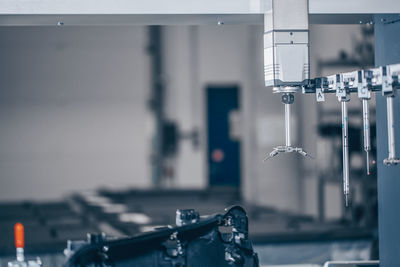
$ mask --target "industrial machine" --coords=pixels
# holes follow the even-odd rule
[[[379,214],[379,234],[381,267],[399,266],[398,253],[400,234],[399,226],[400,218],[396,205],[400,201],[399,186],[399,159],[396,154],[396,137],[400,126],[396,121],[395,113],[400,109],[396,92],[399,87],[400,57],[398,53],[400,3],[396,0],[373,1],[286,0],[275,0],[255,1],[251,0],[229,1],[202,1],[194,5],[189,1],[178,0],[170,1],[166,4],[161,1],[121,1],[116,5],[108,0],[100,0],[93,6],[91,2],[38,0],[40,1],[6,0],[0,4],[0,25],[86,25],[107,24],[114,25],[137,24],[226,24],[249,23],[260,24],[264,20],[264,60],[265,86],[273,88],[273,92],[282,94],[282,102],[285,106],[285,145],[276,147],[264,159],[269,159],[281,153],[297,153],[312,158],[303,148],[291,144],[290,113],[295,93],[316,94],[317,101],[323,101],[325,93],[334,93],[340,103],[342,112],[343,186],[346,206],[350,200],[349,178],[348,125],[348,117],[347,104],[352,93],[357,93],[363,104],[363,118],[364,148],[369,166],[370,140],[368,102],[373,92],[380,92],[382,96],[377,95],[377,119]],[[377,68],[337,74],[331,76],[309,79],[309,23],[375,23],[376,61]],[[89,250],[96,248],[88,246]]]
[[[386,97],[387,101],[388,157],[382,161],[386,166],[397,165],[400,159],[396,158],[395,147],[395,141],[393,111],[393,99],[399,86],[398,82],[400,65],[390,65],[368,70],[362,70],[338,74],[327,77],[317,78],[314,80],[310,80],[310,84],[304,88],[303,93],[317,93],[317,101],[323,101],[324,97],[324,93],[335,93],[341,105],[342,113],[342,138],[343,160],[343,189],[345,197],[346,205],[348,205],[349,195],[349,166],[348,135],[348,120],[347,103],[350,99],[350,93],[357,93],[363,104],[363,130],[364,150],[366,151],[367,167],[367,172],[369,175],[369,167],[370,135],[368,101],[371,97],[371,92],[382,92],[382,95]]]
[[[264,161],[276,156],[280,153],[287,153],[296,152],[304,156],[312,157],[300,147],[292,147],[291,141],[290,114],[291,105],[294,101],[294,93],[300,91],[303,86],[307,85],[309,78],[309,58],[308,5],[308,1],[271,1],[271,7],[265,15],[264,28],[264,64],[265,86],[273,88],[273,93],[282,93],[282,102],[285,106],[285,145],[275,147],[272,152],[268,154]],[[290,10],[286,7],[290,5]]]
[[[248,220],[245,211],[239,205],[226,209],[225,214],[217,214],[200,218],[198,213],[193,210],[177,210],[176,226],[170,226],[160,227],[150,232],[127,238],[109,239],[104,235],[88,235],[88,241],[70,241],[65,252],[67,258],[65,266],[102,266],[106,265],[117,266],[241,266],[258,267],[258,258],[248,237]]]
[[[386,166],[397,165],[400,161],[396,156],[395,147],[394,117],[393,106],[393,99],[399,86],[400,63],[395,65],[390,65],[368,70],[362,70],[322,77],[308,80],[308,84],[303,86],[299,84],[302,88],[303,93],[315,93],[318,101],[324,101],[324,93],[335,93],[341,105],[342,115],[342,138],[343,160],[343,188],[346,206],[348,205],[350,191],[349,190],[349,179],[348,120],[347,103],[350,99],[350,93],[358,93],[358,97],[362,100],[363,108],[363,130],[364,150],[366,151],[367,169],[369,175],[369,167],[370,135],[369,119],[368,100],[371,99],[371,92],[382,92],[382,95],[386,97],[387,103],[388,155],[383,161]],[[276,156],[280,152],[290,152],[294,151],[298,152],[303,150],[296,148],[291,150],[290,143],[290,109],[287,105],[292,104],[286,100],[289,98],[293,98],[292,94],[285,91],[282,97],[285,108],[286,140],[286,147],[281,149],[275,148],[266,159]],[[304,155],[309,155],[305,152]]]
[[[8,262],[8,267],[38,267],[42,266],[42,264],[40,258],[38,258],[35,260],[25,260],[24,249],[25,238],[24,233],[24,227],[21,223],[17,223],[14,227],[15,240],[16,254],[16,260],[14,261]]]
[[[370,135],[368,101],[371,97],[371,92],[381,91],[387,100],[388,148],[388,157],[382,161],[387,166],[394,165],[400,162],[395,153],[395,138],[393,112],[393,98],[396,94],[398,79],[398,71],[399,65],[395,65],[369,70],[338,74],[320,78],[310,79],[309,74],[309,41],[307,12],[308,8],[308,1],[277,1],[270,1],[271,7],[265,15],[264,50],[264,62],[265,86],[273,88],[273,93],[282,93],[282,102],[285,106],[285,145],[276,147],[267,156],[264,161],[274,157],[281,153],[287,153],[296,152],[304,156],[312,157],[300,147],[292,147],[291,141],[290,116],[290,106],[294,101],[294,93],[300,91],[304,93],[315,93],[318,101],[324,101],[324,93],[335,93],[341,105],[342,114],[343,188],[346,206],[348,206],[350,197],[349,174],[349,151],[348,128],[348,116],[347,105],[352,92],[357,93],[363,104],[363,122],[364,148],[367,160],[367,171],[369,175],[369,167]]]

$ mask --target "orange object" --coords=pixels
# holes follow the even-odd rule
[[[15,240],[15,244],[16,248],[24,248],[24,226],[20,223],[16,223],[14,227]]]

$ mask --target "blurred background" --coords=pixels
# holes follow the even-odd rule
[[[271,265],[303,263],[321,265],[328,260],[365,260],[378,258],[376,235],[377,216],[376,170],[374,164],[368,176],[363,149],[361,102],[355,95],[349,105],[352,207],[343,206],[341,162],[341,119],[339,103],[334,95],[326,96],[326,103],[317,103],[314,95],[295,95],[293,118],[293,142],[314,156],[314,161],[288,153],[263,163],[263,159],[275,146],[284,144],[284,107],[271,89],[264,87],[263,64],[263,27],[246,25],[219,25],[221,26],[15,27],[0,28],[0,157],[0,228],[3,234],[0,240],[0,266],[14,255],[13,226],[18,220],[25,224],[26,232],[26,253],[40,256],[47,266],[58,266],[68,239],[84,239],[87,232],[103,232],[115,236],[133,235],[161,225],[174,224],[176,208],[194,208],[203,215],[221,212],[229,205],[240,204],[248,211],[250,235],[263,265]],[[310,25],[311,78],[374,66],[373,25],[314,25]],[[370,101],[372,137],[372,158],[376,158],[374,101]]]

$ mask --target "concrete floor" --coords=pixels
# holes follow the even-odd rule
[[[25,225],[26,233],[26,252],[30,255],[41,255],[43,261],[49,264],[44,266],[58,266],[63,260],[62,252],[66,245],[66,240],[74,240],[85,239],[87,233],[103,232],[111,236],[131,236],[162,225],[174,225],[176,209],[194,209],[202,215],[217,213],[223,213],[225,207],[237,204],[242,205],[247,211],[249,219],[249,235],[259,255],[260,263],[265,265],[302,263],[307,264],[321,264],[329,260],[363,260],[370,259],[373,248],[372,230],[353,226],[346,222],[323,223],[317,222],[310,217],[284,213],[266,207],[258,207],[241,202],[237,190],[224,188],[218,188],[205,191],[182,190],[154,191],[129,190],[119,191],[102,190],[74,195],[65,202],[43,203],[6,203],[0,204],[0,228],[5,238],[0,238],[0,266],[13,256],[14,252],[13,241],[13,226],[15,222],[20,221]]]

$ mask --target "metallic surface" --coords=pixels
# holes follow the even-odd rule
[[[383,160],[385,165],[395,165],[400,163],[400,159],[396,158],[395,137],[394,112],[393,114],[393,100],[396,95],[397,89],[395,80],[399,80],[398,79],[399,73],[398,69],[398,65],[391,65],[387,66],[380,67],[382,74],[382,95],[386,97],[387,114],[388,140],[388,157]],[[394,77],[392,76],[397,76],[397,79]]]
[[[378,190],[378,205],[379,249],[380,267],[386,267],[399,266],[400,236],[400,214],[398,211],[400,200],[400,165],[388,167],[382,164],[382,160],[387,156],[387,125],[386,119],[387,115],[386,104],[386,98],[380,94],[376,94],[377,152],[377,157],[378,161],[377,168],[378,174],[377,178]],[[390,64],[394,64],[400,62],[400,51],[399,49],[400,37],[399,33],[400,27],[400,22],[390,23],[386,22],[398,20],[398,15],[377,15],[374,20],[375,22],[374,28],[375,34],[375,62],[376,66]],[[400,114],[400,98],[396,96],[393,100],[393,108],[394,114]],[[395,123],[395,132],[399,133],[400,129],[400,123]],[[398,142],[396,149],[400,149]]]
[[[112,14],[90,14],[86,15],[82,14],[50,14],[42,15],[30,14],[0,15],[0,25],[5,26],[85,26],[98,25],[102,26],[107,25],[192,25],[263,25],[263,14],[181,14],[177,15],[165,14],[122,14],[118,15]]]
[[[290,133],[291,129],[290,122],[290,105],[292,104],[285,104],[285,134],[286,146],[291,146],[291,138]]]
[[[308,0],[272,0],[271,5],[265,14],[264,19],[264,68],[265,86],[281,87],[285,88],[290,87],[302,86],[309,77],[309,37],[308,30],[309,26],[308,19]]]
[[[56,26],[71,25],[174,25],[178,24],[195,25],[213,24],[217,25],[228,24],[255,24],[262,25],[264,14],[271,9],[272,0],[240,0],[236,1],[220,0],[187,1],[183,0],[172,0],[167,2],[158,0],[140,1],[121,0],[117,2],[110,0],[86,1],[72,0],[68,1],[56,0],[2,0],[0,4],[0,25],[6,26],[41,25],[52,25]],[[350,24],[367,23],[371,21],[373,14],[382,13],[392,14],[400,13],[400,7],[395,0],[386,0],[378,1],[370,0],[340,1],[318,0],[309,0],[308,10],[310,23],[325,24]],[[289,10],[297,10],[289,6]]]
[[[368,176],[370,174],[369,161],[369,151],[371,150],[370,131],[369,114],[368,99],[362,99],[363,111],[363,136],[364,146],[364,150],[366,153],[367,172]]]
[[[342,157],[343,179],[343,191],[345,199],[345,205],[348,206],[349,204],[349,196],[350,192],[349,187],[349,159],[348,136],[348,114],[347,103],[350,99],[350,86],[354,86],[351,84],[354,83],[354,75],[357,76],[357,72],[346,73],[333,75],[327,77],[328,84],[330,89],[335,90],[337,98],[341,104],[342,128]]]
[[[388,96],[387,98],[386,96],[387,112],[387,125],[388,137],[387,135],[388,141],[388,157],[383,160],[384,164],[389,165],[395,165],[400,163],[400,159],[396,158],[395,135],[395,126],[394,122],[393,105],[393,101],[394,97],[392,96]]]
[[[387,117],[388,137],[388,150],[389,158],[395,158],[396,153],[395,146],[395,138],[394,127],[394,123],[393,116],[394,118],[393,111],[393,97],[387,97]]]
[[[42,265],[41,259],[38,257],[37,256],[36,260],[25,260],[24,252],[24,248],[20,247],[17,247],[16,250],[16,260],[8,262],[7,266],[10,267],[41,267]]]
[[[60,0],[2,0],[0,6],[1,14],[7,14],[11,15],[22,14],[36,14],[40,15],[51,14],[110,14],[114,15],[119,14],[261,14],[268,10],[271,0],[238,0],[234,1],[224,0],[207,0],[192,2],[194,1],[176,0],[165,1],[155,0],[142,1],[136,0],[132,1],[126,0],[121,0],[117,2],[110,0],[89,0],[85,1],[73,0],[66,1]],[[353,14],[400,13],[400,8],[397,0],[383,0],[379,1],[369,0],[355,0],[351,1],[341,0],[334,1],[326,0],[309,0],[309,14]]]
[[[386,13],[387,14],[400,13],[400,7],[397,0],[382,0],[378,1],[372,0],[354,0],[350,1],[346,0],[337,0],[333,1],[327,0],[309,0],[309,14],[314,14],[372,14]]]
[[[270,0],[265,2],[269,4],[265,6],[265,32],[276,31],[301,30],[307,31],[309,27],[308,22],[308,0]]]
[[[0,26],[79,26],[102,25],[263,25],[264,21],[264,14],[181,14],[177,15],[165,14],[123,14],[119,15],[101,14],[91,14],[87,15],[81,14],[48,14],[50,15],[22,14],[4,15],[0,14]],[[371,21],[373,16],[369,14],[309,14],[309,20],[310,24],[359,24],[360,22],[367,23]]]
[[[20,262],[24,262],[25,261],[24,252],[24,248],[18,248],[20,247],[16,248],[16,260]]]
[[[60,0],[19,0],[15,1],[11,0],[2,0],[0,6],[1,14],[85,14],[110,14],[114,15],[123,14],[211,14],[252,14],[263,13],[264,8],[259,1],[239,0],[234,1],[224,0],[207,0],[192,2],[194,1],[176,0],[165,1],[155,0],[142,1],[138,0],[120,0],[116,2],[112,0],[85,0],[87,1],[71,0],[66,1]]]
[[[281,87],[283,86],[279,87],[279,86],[277,87],[273,87],[272,89],[273,93],[295,93],[299,91],[300,91],[300,87],[298,86],[289,86]]]
[[[370,168],[369,153],[371,149],[370,131],[369,114],[369,107],[368,102],[371,98],[370,86],[367,81],[366,74],[369,76],[371,72],[367,71],[361,70],[357,72],[356,82],[355,84],[357,87],[358,97],[362,100],[363,114],[363,140],[364,150],[366,153],[367,175],[370,175]]]
[[[345,203],[347,207],[349,203],[349,193],[350,195],[349,186],[349,159],[348,138],[348,115],[347,104],[346,100],[341,102],[342,116],[342,137],[343,169],[343,190],[345,198]]]
[[[278,146],[274,148],[273,149],[270,153],[265,156],[264,161],[268,160],[276,156],[280,153],[290,153],[295,152],[305,157],[314,158],[301,148],[299,147],[293,147],[291,143],[291,129],[290,120],[291,122],[290,115],[291,117],[290,110],[290,105],[293,104],[294,100],[294,96],[292,92],[288,93],[284,91],[280,93],[282,93],[282,103],[284,104],[285,108],[285,145],[283,146]],[[276,87],[279,88],[294,88],[292,87]]]
[[[254,251],[248,233],[248,218],[244,209],[239,206],[233,206],[225,209],[224,213],[202,216],[200,220],[192,223],[180,226],[168,226],[160,227],[151,232],[142,233],[132,237],[127,237],[107,239],[99,239],[77,248],[66,260],[64,267],[89,266],[102,266],[106,265],[117,266],[201,266],[232,266],[232,264],[243,266],[259,266],[258,256]]]
[[[394,112],[393,114],[393,100],[396,95],[397,88],[395,87],[392,75],[398,75],[395,70],[392,74],[390,65],[384,67],[380,67],[382,74],[382,95],[386,97],[387,115],[387,127],[388,149],[388,157],[383,160],[385,165],[394,165],[400,163],[400,159],[396,158],[395,137]],[[396,69],[397,65],[394,65],[392,69]]]

